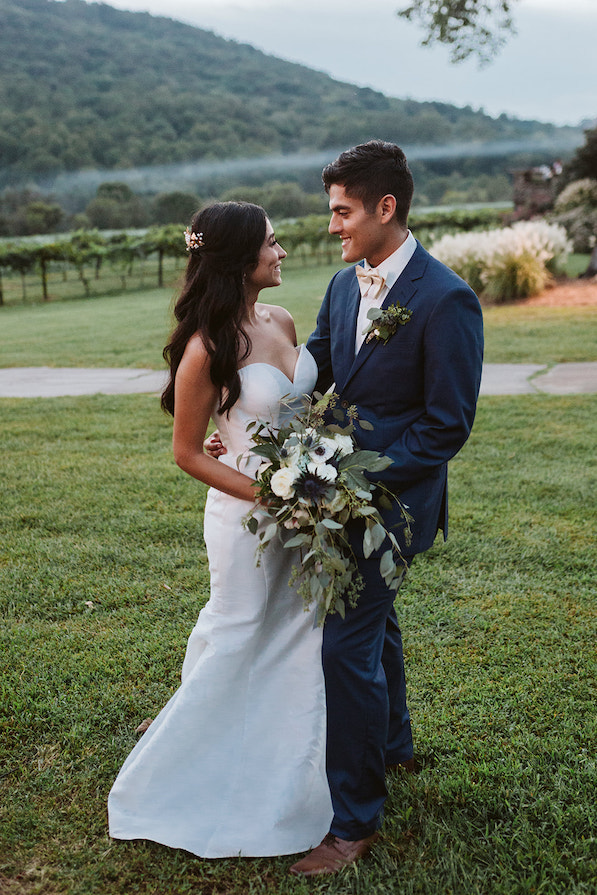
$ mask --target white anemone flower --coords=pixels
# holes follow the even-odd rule
[[[320,436],[312,440],[312,444],[305,444],[304,447],[308,454],[310,462],[317,464],[326,464],[337,452],[338,448],[333,439]]]
[[[335,434],[333,438],[333,442],[336,452],[341,456],[345,456],[354,452],[354,446],[352,438],[349,435]]]

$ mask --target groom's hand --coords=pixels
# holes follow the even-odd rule
[[[215,459],[224,454],[228,451],[222,443],[219,432],[217,430],[204,441],[203,449],[211,457]]]

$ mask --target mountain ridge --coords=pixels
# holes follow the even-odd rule
[[[145,12],[126,12],[102,3],[87,3],[82,0],[0,0],[0,186],[83,169],[114,170],[201,160],[208,161],[325,150],[377,137],[406,144],[480,143],[502,139],[530,142],[573,139],[581,130],[504,116],[495,119],[470,107],[393,98],[373,90],[337,81],[324,73],[264,53],[249,45],[222,38],[210,31]]]

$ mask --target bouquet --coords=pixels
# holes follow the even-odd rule
[[[300,548],[301,566],[294,566],[289,584],[296,584],[307,608],[316,600],[319,624],[323,623],[327,614],[337,612],[344,618],[346,603],[355,606],[363,583],[345,527],[350,520],[362,520],[364,524],[363,547],[364,556],[368,557],[386,542],[388,546],[380,558],[380,572],[389,587],[397,590],[405,574],[407,566],[394,533],[385,528],[379,509],[374,504],[374,496],[380,506],[391,507],[391,501],[398,501],[402,516],[406,543],[410,543],[412,518],[396,496],[383,486],[371,482],[364,474],[383,470],[393,462],[374,451],[357,449],[353,436],[356,425],[371,430],[371,424],[359,418],[354,406],[345,412],[335,407],[338,395],[331,394],[304,400],[304,411],[293,416],[279,431],[262,421],[251,421],[246,430],[253,430],[251,452],[263,459],[256,476],[260,502],[243,520],[244,527],[260,537],[256,553],[258,565],[262,553],[273,538],[281,538],[285,548]],[[345,425],[324,422],[330,415]],[[259,516],[265,516],[268,524],[260,528]]]

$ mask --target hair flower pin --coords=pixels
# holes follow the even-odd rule
[[[188,226],[184,232],[185,241],[186,243],[187,251],[191,251],[194,249],[203,247],[204,245],[203,232],[198,233],[192,232]]]
[[[393,304],[384,309],[374,307],[367,312],[367,316],[371,322],[363,331],[366,337],[364,342],[368,343],[374,339],[386,344],[389,340],[396,332],[399,326],[405,326],[410,320],[413,313],[411,309],[403,307],[398,304]]]

